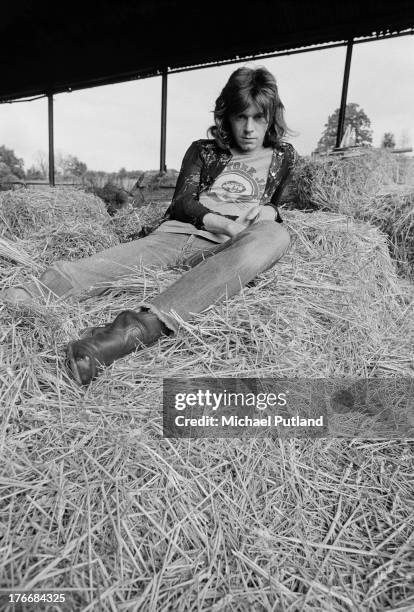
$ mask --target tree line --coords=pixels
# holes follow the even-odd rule
[[[0,182],[8,182],[46,180],[48,177],[48,159],[45,153],[39,152],[35,163],[26,170],[24,160],[16,155],[15,151],[3,145],[0,148]],[[86,164],[73,155],[58,153],[55,158],[55,175],[57,179],[67,180],[80,178],[92,183],[96,180],[104,178],[108,179],[125,178],[138,178],[144,172],[140,170],[128,171],[123,167],[117,172],[110,173],[102,171],[97,171],[89,170]]]
[[[25,170],[23,159],[16,156],[14,151],[3,144],[0,148],[0,182],[8,182],[38,180],[46,180],[48,176],[48,159],[45,153],[38,153],[36,163]],[[104,179],[110,180],[128,178],[140,178],[144,172],[140,170],[131,171],[121,168],[118,172],[112,173],[89,170],[86,164],[75,156],[59,153],[55,157],[55,172],[57,179],[81,178],[91,183]],[[348,103],[346,107],[344,126],[344,132],[348,126],[352,127],[356,146],[372,146],[372,136],[371,121],[361,107],[355,103]],[[321,137],[316,146],[315,153],[325,153],[335,148],[339,111],[339,107],[328,118]],[[391,132],[385,132],[382,139],[381,147],[387,149],[395,148],[396,143],[395,135]],[[403,131],[400,146],[405,147],[410,144],[407,133]]]

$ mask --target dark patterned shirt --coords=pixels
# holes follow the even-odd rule
[[[199,202],[200,194],[208,190],[232,158],[231,150],[222,148],[213,140],[199,140],[192,143],[184,157],[172,201],[164,216],[164,221],[175,220],[190,223],[198,229],[203,229],[203,216],[212,211]],[[274,206],[277,214],[276,221],[282,222],[277,206],[280,200],[286,182],[297,160],[297,155],[293,146],[289,143],[283,143],[274,148],[264,191],[261,200],[261,204]]]

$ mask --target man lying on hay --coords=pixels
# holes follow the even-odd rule
[[[92,256],[75,261],[57,261],[40,276],[41,288],[36,283],[7,290],[7,298],[23,302],[50,291],[61,297],[102,294],[110,283],[129,273],[132,265],[138,265],[163,268],[183,264],[187,269],[180,278],[149,303],[139,303],[137,311],[125,310],[106,326],[89,329],[87,337],[70,343],[67,348],[68,368],[77,382],[86,385],[97,376],[100,369],[140,347],[150,345],[162,336],[178,332],[178,317],[185,321],[226,296],[231,297],[259,274],[273,266],[283,255],[290,242],[289,234],[284,228],[277,207],[283,188],[296,160],[296,153],[291,144],[281,141],[287,132],[282,103],[274,76],[264,68],[254,69],[243,67],[233,73],[216,101],[214,116],[215,125],[209,131],[213,139],[193,142],[185,155],[172,201],[160,226],[148,236],[110,248]]]

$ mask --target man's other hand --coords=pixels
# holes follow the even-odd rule
[[[274,221],[276,216],[276,210],[271,206],[264,205],[256,206],[237,218],[237,223],[244,224],[245,227],[253,223],[261,221]]]

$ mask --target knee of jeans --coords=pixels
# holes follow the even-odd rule
[[[282,255],[288,248],[290,244],[290,235],[286,229],[278,223],[271,224],[268,224],[262,228],[260,237],[259,248],[266,251],[269,255],[278,254]]]
[[[276,224],[277,228],[278,227],[276,235],[276,239],[277,243],[278,244],[280,249],[284,252],[287,250],[290,244],[291,238],[290,240],[290,235],[286,228],[277,223]]]

